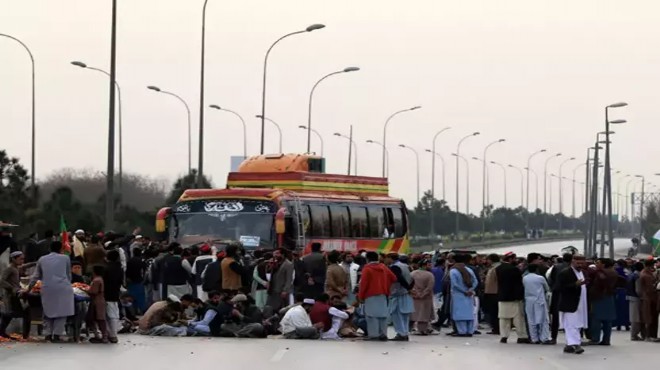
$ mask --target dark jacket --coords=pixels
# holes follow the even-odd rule
[[[555,292],[559,291],[560,286],[559,285],[558,279],[557,277],[559,273],[570,266],[567,262],[563,262],[562,263],[556,264],[553,268],[550,274],[548,283],[553,292]]]
[[[104,295],[106,302],[119,302],[119,299],[121,287],[123,285],[124,275],[120,262],[109,262],[106,267],[106,269],[103,277],[104,285]]]
[[[557,282],[559,287],[558,292],[559,296],[558,309],[559,312],[576,312],[578,308],[581,296],[581,286],[576,285],[578,279],[572,268],[565,268],[557,275]]]
[[[325,283],[327,268],[326,260],[323,254],[319,252],[314,252],[302,258],[305,273],[306,277],[311,277],[314,281],[315,285],[324,285]]]
[[[221,290],[221,284],[222,278],[220,264],[221,258],[206,265],[206,272],[202,281],[202,290],[206,292],[217,291]]]
[[[132,257],[127,261],[126,276],[127,283],[144,283],[144,277],[146,266],[145,262],[141,258],[137,257]]]
[[[503,263],[495,269],[497,275],[498,289],[498,302],[511,302],[524,300],[524,289],[522,281],[522,273],[515,265],[507,263]]]
[[[612,269],[596,270],[589,288],[589,300],[594,301],[609,297],[613,297],[616,293],[617,287],[622,287],[625,283],[621,281],[625,278],[619,276],[615,270]]]
[[[179,286],[180,285],[185,285],[189,282],[190,274],[184,268],[182,264],[183,260],[181,256],[169,255],[164,258],[163,263],[163,283],[167,285]]]

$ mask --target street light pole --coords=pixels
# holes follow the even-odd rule
[[[419,207],[420,201],[420,166],[419,155],[417,150],[409,146],[407,146],[403,144],[399,144],[399,147],[410,150],[415,154],[416,160],[416,168],[417,190],[417,204]]]
[[[434,218],[433,202],[435,199],[435,168],[436,140],[439,135],[445,131],[449,130],[452,127],[445,127],[436,133],[433,138],[432,143],[432,160],[431,183],[431,197],[432,195],[430,214],[430,235],[433,236],[435,235],[434,224]],[[443,166],[442,181],[443,201],[445,198],[445,186],[444,167],[444,163]]]
[[[563,231],[563,216],[564,218],[563,211],[563,177],[562,172],[563,166],[567,163],[576,159],[575,157],[572,157],[562,162],[559,167],[559,177],[558,175],[559,182],[559,234],[561,235]]]
[[[153,91],[158,92],[172,96],[176,98],[183,104],[185,108],[187,113],[188,135],[188,174],[192,174],[191,159],[191,139],[192,141],[191,134],[191,115],[189,107],[186,101],[176,94],[168,91],[163,90],[156,86],[147,86],[148,89]]]
[[[282,144],[282,133],[281,126],[278,124],[273,120],[267,117],[263,117],[260,115],[256,115],[256,118],[264,119],[269,122],[271,123],[277,128],[279,136],[279,153],[283,153]],[[312,153],[309,151],[308,149],[308,153]]]
[[[482,219],[482,231],[481,229],[482,241],[485,234],[486,200],[487,202],[486,191],[486,180],[487,174],[486,176],[487,162],[487,153],[489,148],[494,145],[506,141],[505,139],[499,139],[488,144],[485,148],[483,153],[482,188]]]
[[[620,102],[618,103],[611,104],[605,107],[605,130],[606,134],[605,159],[605,165],[604,172],[605,176],[603,189],[604,193],[604,209],[607,208],[607,212],[604,212],[604,217],[606,214],[607,220],[607,224],[609,244],[609,256],[612,260],[614,257],[614,239],[612,219],[612,194],[611,173],[610,150],[610,124],[616,124],[625,123],[625,120],[617,120],[609,121],[609,108],[618,108],[627,106],[628,104],[624,102]]]
[[[313,129],[310,130],[318,137],[318,138],[320,142],[320,156],[323,157],[324,155],[324,143],[323,138],[317,130]],[[307,130],[307,126],[303,125],[299,125],[298,128],[305,130]]]
[[[359,71],[361,69],[357,67],[347,67],[342,70],[330,73],[324,76],[317,81],[313,86],[310,92],[309,98],[308,109],[308,122],[307,129],[308,127],[307,138],[307,153],[311,153],[311,127],[312,107],[313,95],[315,90],[320,83],[324,80],[332,76],[344,73]]]
[[[277,39],[268,49],[265,55],[264,62],[263,70],[262,91],[261,123],[260,155],[264,154],[265,139],[264,132],[265,134],[266,106],[266,92],[267,70],[268,60],[270,53],[274,46],[284,39],[291,36],[304,33],[310,32],[321,29],[326,26],[322,24],[314,24],[309,26],[304,30],[297,31],[289,33]]]
[[[8,38],[20,44],[28,53],[31,63],[31,175],[30,181],[33,200],[36,203],[36,189],[35,185],[36,177],[36,116],[35,111],[36,107],[35,88],[35,62],[33,54],[26,44],[16,37],[6,34],[0,33],[0,37]]]
[[[582,167],[583,166],[585,166],[585,163],[581,163],[573,169],[572,184],[572,218],[576,218],[576,171]]]
[[[351,169],[352,152],[355,152],[355,158],[354,175],[357,175],[357,146],[355,142],[352,137],[352,126],[351,124],[349,133],[350,132],[349,136],[347,136],[337,132],[333,134],[335,136],[344,138],[348,140],[349,141],[348,162],[348,169],[347,174],[350,175]]]
[[[640,201],[639,222],[640,228],[639,239],[642,240],[643,236],[643,220],[645,197],[645,177],[642,175],[637,175],[634,177],[641,178],[642,180],[641,198]]]
[[[504,197],[504,208],[507,208],[507,177],[506,168],[503,164],[493,161],[490,162],[490,163],[498,166],[502,169],[503,173],[503,179]]]
[[[535,182],[535,193],[538,194],[539,192],[539,182],[538,175],[535,171],[528,167],[526,167],[525,170],[526,170],[528,174],[528,178],[529,178],[529,174],[530,172],[533,176],[534,174]],[[539,209],[538,202],[538,197],[537,200],[537,206],[536,204],[535,210]],[[528,226],[529,224],[529,211],[528,213]]]
[[[544,167],[543,182],[544,180],[543,192],[544,190],[543,203],[543,214],[544,212],[543,230],[545,231],[547,227],[547,169],[549,161],[553,159],[562,155],[561,153],[557,153],[556,155],[553,155],[546,159]]]
[[[537,154],[545,153],[548,149],[541,149],[531,154],[528,158],[526,170],[527,171],[526,175],[526,206],[527,210],[526,227],[529,228],[529,219],[530,215],[529,200],[529,192],[530,182],[529,178],[531,166],[531,161]],[[537,202],[536,208],[538,208],[538,186],[537,188],[536,196]]]
[[[204,0],[202,12],[201,44],[200,82],[199,127],[198,169],[197,180],[197,188],[201,188],[203,184],[203,176],[204,134],[204,115],[205,109],[204,96],[205,90],[204,86],[205,74],[205,42],[206,12],[208,0]]]
[[[119,194],[122,194],[123,190],[123,146],[122,111],[122,106],[121,91],[120,86],[116,80],[115,80],[113,85],[116,89],[117,95],[117,107],[118,111],[117,124],[119,140],[119,153],[118,157],[119,161],[119,167],[118,180]],[[72,61],[71,64],[78,67],[99,72],[111,78],[111,74],[104,70],[86,65],[85,63],[78,61]]]
[[[512,168],[518,171],[520,175],[520,207],[524,209],[524,177],[525,177],[522,169],[516,166],[510,164],[506,166]]]
[[[244,159],[247,159],[247,140],[246,125],[245,121],[241,115],[234,111],[225,108],[221,108],[221,107],[215,104],[211,104],[213,105],[209,105],[210,108],[230,113],[238,117],[242,124],[243,130],[243,154]]]
[[[386,173],[389,173],[386,170],[386,155],[385,150],[387,143],[387,128],[392,118],[401,113],[416,110],[421,108],[421,106],[415,106],[410,108],[401,110],[396,112],[389,116],[384,125],[383,132],[383,138],[382,143],[383,147],[382,156],[382,177],[386,177]]]
[[[380,142],[373,140],[366,140],[367,143],[371,144],[375,144],[381,147],[385,150],[386,156],[386,161],[389,161],[389,150]],[[388,177],[388,173],[386,173],[384,177]]]
[[[457,145],[456,156],[456,223],[455,228],[456,236],[456,240],[460,240],[460,234],[459,199],[460,189],[459,191],[460,182],[459,175],[460,165],[459,161],[460,153],[460,148],[463,142],[469,138],[480,135],[480,132],[475,132],[471,134],[464,137],[459,141]],[[466,208],[466,214],[469,214],[469,202]],[[469,187],[466,196],[469,200]],[[469,177],[469,168],[467,168],[468,172]]]

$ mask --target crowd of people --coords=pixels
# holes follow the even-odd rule
[[[516,343],[555,345],[561,328],[565,334],[564,352],[581,354],[584,344],[610,346],[613,327],[630,331],[631,341],[657,341],[660,306],[660,282],[655,259],[636,261],[631,259],[615,261],[605,258],[590,260],[576,254],[549,256],[532,253],[523,258],[512,253],[483,255],[460,251],[405,255],[359,251],[355,253],[323,252],[319,243],[312,243],[310,254],[304,255],[284,249],[245,251],[239,243],[219,246],[203,244],[185,248],[176,243],[156,243],[135,233],[125,236],[106,234],[88,235],[80,229],[71,236],[71,248],[67,248],[50,233],[43,239],[11,252],[9,265],[0,273],[1,303],[0,336],[8,337],[6,330],[13,318],[23,318],[23,337],[30,334],[30,309],[25,303],[25,297],[39,283],[45,339],[54,342],[63,340],[67,333],[67,319],[75,314],[72,282],[88,284],[85,320],[90,343],[117,343],[119,334],[128,333],[156,336],[206,336],[260,338],[278,334],[287,339],[334,339],[361,337],[370,341],[409,341],[409,336],[438,334],[445,327],[449,336],[468,337],[481,334],[482,326],[506,344],[515,329]],[[390,323],[396,335],[387,336]],[[22,277],[28,282],[26,287],[20,283]]]

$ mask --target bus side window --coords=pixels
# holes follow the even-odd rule
[[[326,238],[331,236],[331,229],[329,209],[328,206],[318,205],[309,205],[311,220],[312,229],[311,227],[311,236],[314,237]]]
[[[386,230],[386,226],[384,214],[384,209],[381,207],[369,207],[367,210],[368,214],[369,230],[369,238],[389,238],[389,232],[387,237],[385,234]]]
[[[394,238],[400,238],[404,236],[406,232],[405,221],[403,213],[400,208],[390,208],[388,213],[392,216],[392,223],[390,223],[394,225]]]
[[[350,209],[351,229],[352,233],[352,237],[357,238],[362,238],[369,237],[368,226],[367,209],[364,207],[355,206],[351,206]]]
[[[332,205],[328,208],[330,208],[330,213],[332,229],[332,237],[338,238],[351,236],[348,209],[346,206]]]

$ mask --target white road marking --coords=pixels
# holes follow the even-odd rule
[[[274,354],[270,360],[272,362],[280,362],[286,353],[288,351],[284,349],[280,349]]]

